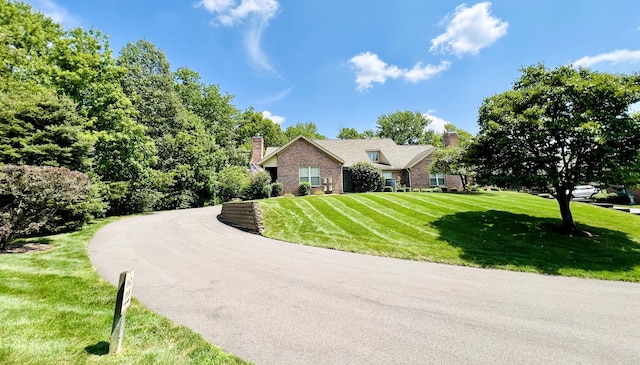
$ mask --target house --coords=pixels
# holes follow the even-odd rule
[[[303,182],[311,182],[312,192],[319,190],[338,194],[352,191],[350,167],[359,162],[366,161],[381,169],[385,178],[400,180],[401,184],[411,188],[425,188],[444,185],[461,188],[460,177],[440,174],[431,174],[429,170],[436,147],[429,145],[397,145],[392,139],[323,140],[312,140],[300,135],[283,146],[264,149],[262,137],[254,137],[251,163],[252,169],[264,169],[270,173],[273,181],[278,181],[284,184],[284,193],[297,193],[299,184]],[[457,144],[457,133],[445,133],[445,145]]]

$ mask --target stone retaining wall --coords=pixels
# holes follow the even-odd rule
[[[224,203],[222,207],[222,211],[219,217],[220,221],[233,227],[256,234],[262,234],[264,228],[262,220],[262,216],[257,202],[250,202],[232,202]]]

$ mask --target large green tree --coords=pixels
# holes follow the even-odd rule
[[[299,122],[294,125],[287,127],[284,133],[289,141],[301,135],[306,137],[312,140],[318,140],[327,139],[324,135],[320,134],[316,124],[312,122]]]
[[[577,184],[593,182],[612,183],[638,172],[640,141],[640,123],[629,115],[629,105],[640,100],[640,78],[636,75],[630,76],[601,73],[582,68],[577,69],[567,66],[551,69],[539,65],[523,68],[521,77],[514,83],[513,89],[486,99],[480,107],[478,120],[480,128],[476,141],[470,147],[469,156],[477,169],[479,176],[499,186],[540,188],[546,186],[553,186],[559,206],[564,230],[569,233],[578,232],[570,207],[570,193]]]
[[[237,120],[236,131],[237,144],[249,150],[251,149],[252,137],[257,136],[263,136],[265,147],[275,147],[284,145],[288,141],[287,137],[281,128],[279,124],[274,123],[271,119],[265,118],[262,113],[256,112],[253,108],[249,108],[242,113]]]
[[[377,124],[377,135],[381,138],[390,138],[400,145],[413,144],[424,144],[431,135],[427,128],[431,121],[420,112],[402,111],[397,111],[387,115],[384,114],[378,117]]]

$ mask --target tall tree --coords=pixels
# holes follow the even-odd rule
[[[242,113],[237,120],[236,131],[237,144],[249,150],[251,149],[251,138],[255,136],[263,136],[265,147],[271,147],[282,146],[288,141],[287,137],[281,128],[279,124],[274,123],[271,119],[265,118],[262,113],[256,112],[253,108],[249,108]]]
[[[390,138],[400,145],[413,144],[423,144],[428,134],[427,128],[431,121],[425,117],[422,113],[418,112],[404,111],[396,111],[395,113],[379,116],[377,122],[377,135],[381,138]]]
[[[339,139],[368,139],[366,135],[363,133],[358,132],[355,128],[352,128],[342,127],[337,135],[338,140]]]
[[[495,95],[485,100],[479,109],[479,121],[480,131],[475,142],[470,147],[469,156],[478,169],[478,174],[499,186],[510,186],[538,188],[549,185],[554,187],[565,231],[571,233],[578,231],[570,209],[570,193],[577,184],[593,182],[611,183],[637,173],[640,166],[639,148],[640,122],[628,114],[629,105],[640,100],[640,79],[637,75],[631,76],[605,74],[583,68],[577,69],[567,66],[551,69],[538,65],[522,68],[522,74],[510,91]]]
[[[294,125],[287,127],[284,133],[289,141],[301,135],[313,140],[320,140],[328,138],[318,132],[318,129],[316,124],[312,122],[299,122]]]

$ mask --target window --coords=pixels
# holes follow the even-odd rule
[[[305,166],[303,167],[299,167],[299,183],[306,182],[310,182],[312,186],[320,186],[320,167],[311,167]]]
[[[392,173],[393,172],[386,171],[384,172],[382,172],[384,179],[391,179],[393,178]]]
[[[369,151],[367,152],[369,159],[373,162],[378,162],[379,160],[379,152],[377,151]]]
[[[445,175],[443,174],[431,174],[429,175],[430,181],[430,186],[436,186],[445,185]]]

